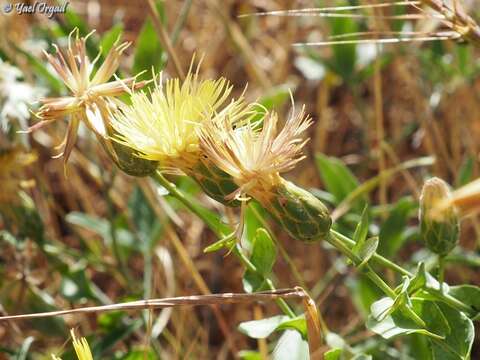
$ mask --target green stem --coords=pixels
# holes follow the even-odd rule
[[[439,290],[432,288],[425,288],[426,291],[433,295],[438,299],[458,310],[466,313],[472,317],[478,313],[468,305],[446,293],[443,293]],[[376,263],[385,267],[393,270],[402,275],[410,277],[414,276],[412,273],[398,265],[380,255],[376,253],[371,257]],[[350,249],[355,243],[353,240],[331,229],[331,237],[334,237],[346,247]]]
[[[445,269],[444,256],[440,255],[438,257],[438,275],[440,286],[440,291],[443,295],[444,291],[443,287],[444,281],[444,275]]]
[[[414,275],[410,272],[386,258],[376,253],[371,257],[376,263],[385,267],[393,270],[402,275],[407,275],[405,276],[413,277]],[[334,230],[331,230],[331,233],[341,241],[350,247],[351,247],[355,244],[354,240],[353,240],[338,232]]]
[[[197,206],[187,199],[183,193],[177,189],[175,185],[166,179],[160,172],[156,172],[153,177],[157,182],[168,190],[171,196],[175,197],[178,200],[207,224],[211,221],[205,217],[204,213],[197,208]],[[274,290],[276,289],[271,279],[261,274],[245,255],[240,246],[237,243],[233,250],[233,252],[244,266],[248,270],[262,277],[270,290]],[[283,298],[276,301],[282,311],[288,316],[294,318],[296,315]],[[224,234],[216,228],[211,228],[219,238],[224,237]]]
[[[357,266],[361,264],[362,260],[352,251],[350,247],[337,237],[336,234],[331,233],[326,239],[330,244],[336,248],[346,256]],[[398,296],[393,289],[373,270],[369,264],[364,265],[364,274],[385,293],[390,298],[394,299]],[[413,321],[414,320],[419,326],[425,327],[426,325],[424,321],[409,307],[405,305],[404,309]]]

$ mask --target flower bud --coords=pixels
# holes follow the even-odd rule
[[[292,183],[282,179],[282,181],[271,189],[271,193],[266,197],[256,197],[270,213],[275,220],[294,238],[306,242],[315,242],[324,239],[330,231],[332,220],[326,206],[318,199],[309,192],[299,187]]]
[[[108,139],[98,136],[99,141],[107,153],[114,162],[122,171],[131,176],[140,177],[148,176],[154,173],[158,167],[158,162],[140,158],[133,149],[125,145],[114,140]],[[110,137],[114,135],[114,130],[109,129]]]
[[[193,169],[189,175],[197,182],[205,193],[210,197],[226,206],[235,207],[239,206],[241,202],[237,200],[228,198],[228,196],[236,191],[238,187],[234,182],[231,176],[219,168],[212,162],[207,159],[202,159]]]
[[[420,199],[420,207],[419,216],[421,235],[425,242],[427,247],[433,252],[441,256],[447,255],[458,243],[460,230],[458,214],[455,207],[447,204],[451,194],[448,184],[441,179],[435,177],[426,181],[423,187]]]

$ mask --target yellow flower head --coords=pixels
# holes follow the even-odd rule
[[[93,357],[87,341],[84,337],[77,339],[75,333],[73,329],[71,329],[72,344],[73,344],[75,352],[77,356],[78,360],[93,360]],[[62,360],[54,355],[52,355],[52,359],[55,360]]]
[[[304,159],[302,149],[308,140],[303,138],[304,131],[310,126],[311,122],[302,109],[298,114],[289,118],[281,130],[277,132],[278,118],[277,114],[273,112],[265,116],[260,131],[258,122],[244,121],[242,126],[234,126],[242,121],[226,121],[225,114],[220,114],[206,124],[201,130],[202,147],[205,152],[219,168],[231,176],[239,189],[230,196],[239,198],[244,193],[260,193],[281,182],[280,173],[292,170],[298,162]]]
[[[109,81],[118,68],[121,56],[130,43],[115,44],[108,53],[104,61],[95,73],[94,66],[100,54],[91,62],[86,52],[86,40],[91,33],[85,37],[78,38],[78,29],[76,38],[72,41],[73,32],[69,35],[68,47],[64,54],[54,45],[57,52],[55,56],[45,52],[48,61],[53,67],[70,92],[68,96],[53,98],[47,98],[39,99],[42,105],[36,115],[42,120],[28,129],[33,131],[58,119],[65,116],[71,117],[67,134],[61,145],[63,148],[62,153],[67,161],[74,144],[80,120],[84,122],[90,130],[94,131],[97,136],[107,138],[107,127],[110,115],[116,104],[114,98],[136,88],[143,86],[145,82],[135,83],[135,77],[119,80]]]
[[[117,134],[113,139],[135,150],[141,158],[160,162],[162,169],[177,168],[185,171],[192,168],[198,161],[200,157],[200,152],[198,131],[208,119],[212,117],[225,102],[231,91],[232,87],[224,77],[217,80],[200,80],[198,74],[190,71],[183,83],[177,78],[167,80],[162,85],[162,78],[149,95],[142,93],[134,93],[131,97],[132,104],[128,106],[122,106],[114,115],[111,123]],[[235,108],[235,102],[227,106],[224,110]]]

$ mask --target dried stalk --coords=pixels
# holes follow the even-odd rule
[[[184,306],[214,305],[247,303],[269,301],[280,299],[301,299],[303,303],[307,325],[309,346],[311,355],[317,352],[320,347],[320,327],[318,321],[318,317],[317,310],[313,301],[305,291],[299,287],[294,288],[273,290],[248,294],[244,293],[230,293],[187,296],[166,298],[142,300],[98,306],[85,307],[73,309],[37,313],[13,315],[4,316],[0,317],[0,322],[61,316],[76,314],[101,313],[110,311],[141,310],[150,310]]]
[[[439,13],[443,15],[448,24],[449,27],[460,35],[464,40],[470,41],[480,47],[480,25],[469,15],[465,11],[461,5],[457,0],[453,0],[453,8],[446,4],[441,0],[421,0],[421,3]]]

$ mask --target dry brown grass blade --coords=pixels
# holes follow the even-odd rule
[[[204,295],[197,295],[155,299],[141,300],[108,305],[84,307],[80,308],[47,312],[14,315],[4,316],[0,317],[0,321],[30,319],[63,316],[73,314],[101,313],[111,311],[139,310],[152,309],[159,309],[171,307],[188,306],[214,305],[248,303],[254,302],[269,301],[281,298],[286,299],[304,299],[306,295],[303,289],[299,288],[289,289],[282,289],[253,293],[249,294],[245,293],[228,293]]]
[[[465,11],[459,2],[453,1],[454,7],[452,8],[442,0],[421,0],[421,3],[429,7],[435,11],[443,15],[452,29],[458,33],[466,40],[468,40],[474,43],[478,46],[480,46],[480,25],[469,15]]]

